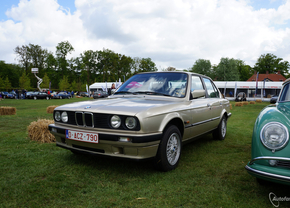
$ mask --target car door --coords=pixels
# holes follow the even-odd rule
[[[185,126],[185,128],[189,128],[191,130],[185,131],[184,140],[190,139],[197,136],[205,133],[211,130],[212,127],[211,122],[211,109],[209,106],[209,100],[206,96],[194,99],[190,99],[189,109],[190,115],[190,120]],[[192,92],[195,90],[206,90],[205,86],[201,77],[197,75],[192,75],[191,80],[191,84],[190,91]]]
[[[213,82],[209,79],[205,77],[203,77],[203,80],[206,88],[207,100],[207,106],[208,106],[210,110],[211,118],[210,127],[208,128],[215,129],[218,125],[220,120],[221,112],[223,108],[222,98],[221,98],[219,90],[217,88]]]

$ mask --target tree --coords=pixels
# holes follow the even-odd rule
[[[4,89],[4,83],[2,77],[0,75],[0,91],[3,87]]]
[[[59,87],[60,90],[63,91],[69,90],[70,86],[70,84],[69,84],[67,76],[63,76],[63,79],[60,80]]]
[[[90,80],[91,74],[96,74],[98,72],[97,67],[97,61],[98,53],[91,50],[87,50],[89,51],[84,51],[83,55],[82,53],[81,56],[81,60],[83,64],[87,74],[87,80],[86,80],[89,85],[91,82]],[[93,81],[93,76],[92,79]]]
[[[225,58],[221,58],[220,62],[217,67],[216,67],[214,72],[215,74],[215,79],[221,81],[235,81],[239,80],[239,73],[237,65],[238,65],[238,61],[232,58],[233,59]]]
[[[8,76],[6,76],[6,78],[3,83],[4,85],[4,90],[5,88],[7,92],[9,88],[10,90],[11,88],[11,84],[8,78]]]
[[[21,63],[24,68],[26,72],[27,74],[31,63],[30,60],[31,62],[31,57],[29,53],[29,47],[24,45],[20,46],[22,47],[17,46],[14,50],[15,54],[16,53],[18,61]]]
[[[46,73],[45,74],[43,78],[42,77],[43,81],[41,84],[41,87],[44,88],[49,88],[50,82],[50,80]]]
[[[276,73],[280,72],[283,76],[287,76],[289,67],[290,66],[288,61],[281,61],[284,59],[280,58],[276,58],[278,57],[272,54],[268,53],[262,55],[258,58],[257,62],[254,67],[254,70],[262,74],[271,73]]]
[[[140,62],[139,69],[140,72],[144,72],[157,71],[156,64],[150,59],[152,58],[142,58]]]
[[[62,73],[62,74],[67,76],[68,74],[68,68],[67,70],[68,63],[66,59],[67,55],[71,53],[74,49],[72,45],[68,42],[70,41],[62,41],[64,42],[60,42],[56,47],[56,53],[59,69]]]
[[[165,71],[176,71],[176,69],[177,68],[173,67],[170,66],[166,68]]]
[[[205,75],[210,77],[213,78],[212,75],[212,69],[211,62],[208,60],[202,59],[198,59],[194,64],[191,69],[190,71],[193,72]]]
[[[27,76],[25,72],[23,72],[22,75],[19,80],[19,87],[22,89],[30,89],[30,80],[28,76]]]
[[[248,65],[245,64],[244,61],[240,60],[236,60],[237,66],[239,73],[240,79],[238,80],[243,81],[247,81],[254,73],[253,69]]]

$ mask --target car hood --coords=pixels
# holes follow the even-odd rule
[[[161,114],[165,112],[177,110],[177,108],[180,108],[181,103],[187,104],[185,100],[176,98],[153,99],[152,96],[134,96],[136,97],[113,98],[109,98],[100,100],[96,100],[80,102],[73,103],[60,106],[54,110],[78,111],[85,111],[99,113],[103,113],[124,115],[128,115],[135,116],[138,114],[146,112],[147,116],[154,114]]]

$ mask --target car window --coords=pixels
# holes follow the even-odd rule
[[[194,76],[193,74],[192,79],[191,88],[191,92],[193,92],[195,90],[202,90],[204,89],[202,83],[202,82],[199,76]]]
[[[212,98],[217,98],[219,97],[219,93],[215,86],[213,84],[209,79],[205,78],[202,79],[204,80],[207,90],[208,96]]]
[[[148,73],[138,74],[132,77],[123,84],[115,93],[115,95],[118,94],[147,94],[161,96],[159,95],[166,96],[181,97],[179,98],[185,97],[186,93],[187,81],[187,73],[179,73],[165,72],[163,73]]]
[[[281,93],[280,100],[278,101],[290,101],[290,92],[289,88],[290,84],[286,84],[288,85],[284,86],[283,91]]]

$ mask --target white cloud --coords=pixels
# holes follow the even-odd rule
[[[77,56],[85,50],[101,50],[105,48],[133,57],[150,58],[160,67],[164,68],[171,66],[182,69],[191,67],[197,59],[208,59],[213,64],[218,64],[221,57],[235,58],[243,60],[248,64],[253,65],[261,54],[272,53],[286,60],[290,58],[290,30],[287,23],[290,18],[290,0],[286,2],[277,9],[265,9],[255,10],[249,4],[250,0],[198,0],[194,1],[186,0],[158,0],[144,0],[140,1],[130,0],[75,0],[76,12],[72,14],[64,9],[54,0],[21,0],[19,4],[6,13],[13,21],[0,22],[0,45],[4,46],[0,51],[0,58],[4,57],[8,62],[12,62],[13,50],[17,45],[37,44],[54,52],[56,46],[59,42],[68,40],[76,50],[73,56]]]

